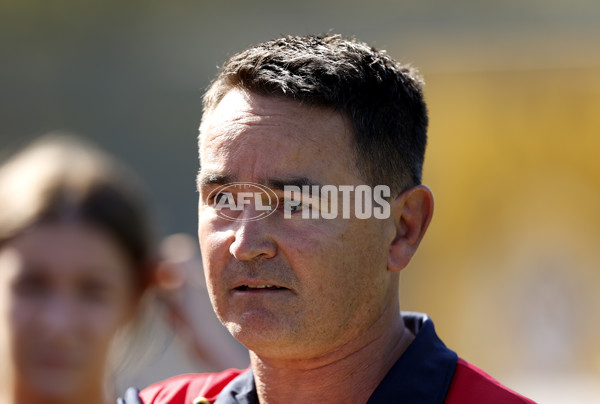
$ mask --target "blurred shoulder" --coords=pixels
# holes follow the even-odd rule
[[[246,370],[234,369],[230,369],[217,373],[185,374],[173,377],[153,384],[142,390],[139,395],[143,403],[166,404],[177,404],[208,403],[212,403],[227,384]]]

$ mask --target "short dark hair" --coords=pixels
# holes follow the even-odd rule
[[[130,260],[136,292],[143,293],[151,283],[155,259],[153,240],[153,231],[140,182],[130,170],[97,148],[72,135],[53,134],[45,136],[14,155],[0,166],[0,245],[21,234],[28,229],[38,224],[68,221],[80,222],[92,225],[108,233]]]
[[[396,192],[421,183],[422,170],[427,138],[428,117],[422,89],[423,81],[417,70],[410,66],[398,63],[383,51],[379,51],[365,43],[335,35],[288,36],[263,43],[249,48],[233,56],[224,64],[204,95],[204,118],[223,98],[228,91],[237,88],[263,95],[282,96],[309,105],[332,107],[341,112],[351,121],[354,130],[356,163],[362,175],[373,185],[384,184],[389,186]]]

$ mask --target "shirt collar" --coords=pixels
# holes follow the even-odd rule
[[[222,390],[214,404],[258,404],[258,399],[252,369],[250,369],[242,373],[235,378]]]
[[[400,402],[404,404],[417,403],[443,403],[452,380],[458,359],[456,353],[447,348],[437,336],[435,330],[434,325],[427,315],[421,313],[403,312],[402,317],[407,328],[417,336],[387,374],[368,400],[367,404],[378,404],[394,402]]]

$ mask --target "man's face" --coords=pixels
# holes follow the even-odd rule
[[[218,317],[238,340],[260,356],[284,359],[294,359],[322,356],[364,333],[381,316],[386,307],[396,304],[397,278],[387,271],[389,245],[395,236],[393,219],[358,219],[354,217],[329,219],[303,219],[297,211],[286,219],[282,202],[275,213],[256,221],[228,220],[220,216],[214,206],[205,200],[220,185],[236,182],[249,182],[269,186],[298,182],[323,185],[360,185],[366,182],[358,175],[353,156],[351,129],[340,113],[330,110],[305,106],[277,97],[267,97],[231,90],[205,119],[200,142],[201,170],[199,176],[199,237],[209,294]],[[249,203],[239,215],[239,220],[256,216],[256,207]],[[283,190],[274,190],[283,200]]]

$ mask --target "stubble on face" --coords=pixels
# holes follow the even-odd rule
[[[323,354],[350,341],[376,321],[391,302],[390,278],[386,272],[387,253],[386,222],[375,219],[284,219],[282,215],[274,214],[260,221],[240,223],[223,221],[201,199],[210,189],[200,187],[199,236],[211,300],[218,315],[235,337],[252,350],[275,356],[290,358]],[[211,175],[221,175],[232,180],[263,183],[272,178],[281,179],[303,177],[319,184],[358,185],[366,183],[356,173],[349,130],[346,121],[339,113],[298,104],[288,100],[231,91],[204,121],[200,149],[202,164],[201,179]],[[288,291],[252,295],[236,293],[235,288],[238,283],[252,278],[283,285]],[[239,248],[257,252],[252,258],[240,260],[231,253]]]

